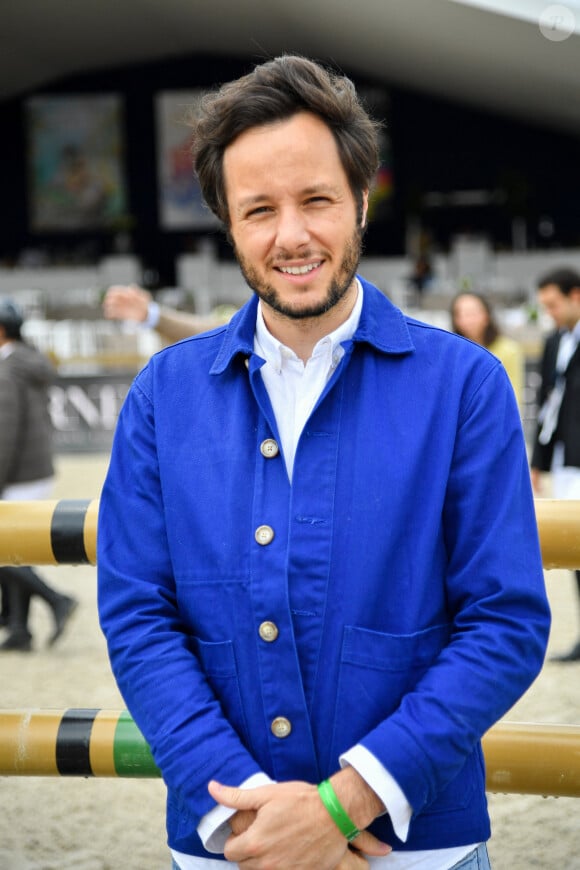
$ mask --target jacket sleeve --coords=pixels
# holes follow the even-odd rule
[[[57,374],[56,370],[50,360],[43,354],[28,345],[20,344],[18,348],[10,357],[10,362],[13,375],[24,383],[43,386],[48,386],[56,380]]]
[[[19,440],[21,411],[20,390],[14,380],[8,376],[0,376],[0,497],[9,480],[17,459]]]
[[[165,527],[166,518],[156,450],[154,408],[138,383],[132,386],[119,417],[112,452],[110,466],[101,496],[98,535],[98,594],[100,622],[107,640],[112,670],[128,708],[151,748],[153,757],[179,804],[181,815],[190,829],[216,804],[206,790],[211,778],[237,785],[261,770],[226,719],[190,644],[180,615]],[[140,380],[146,379],[147,369]]]
[[[548,638],[550,621],[525,446],[515,400],[504,371],[498,366],[490,371],[481,384],[464,399],[457,427],[442,518],[447,558],[445,589],[450,625],[450,640],[394,713],[360,741],[385,766],[403,790],[416,814],[428,806],[460,772],[468,757],[475,751],[483,734],[508,711],[531,684],[541,669]]]

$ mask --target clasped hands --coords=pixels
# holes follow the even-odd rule
[[[361,834],[349,845],[324,806],[315,785],[300,781],[277,783],[250,789],[242,789],[211,782],[207,788],[216,802],[237,812],[229,820],[232,832],[226,843],[224,853],[226,859],[247,870],[349,870],[364,870],[368,865],[365,856],[386,856],[392,848],[364,829],[384,808],[376,795],[351,767],[332,777],[337,787],[341,781],[343,794],[354,794],[349,789],[356,788],[358,798],[355,819],[361,829]]]

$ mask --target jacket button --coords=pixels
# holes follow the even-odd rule
[[[261,525],[256,529],[255,534],[255,539],[259,545],[266,546],[273,540],[274,536],[274,530],[270,526],[266,525]]]
[[[277,737],[281,739],[286,738],[291,733],[292,727],[290,721],[284,717],[277,717],[272,721],[271,728],[272,733]]]
[[[279,448],[277,442],[273,439],[270,438],[263,440],[260,446],[260,451],[262,455],[266,458],[272,458],[276,457],[279,453]]]
[[[268,642],[272,642],[276,640],[278,636],[279,632],[278,628],[274,622],[269,621],[265,621],[260,624],[259,629],[259,634],[262,640]]]

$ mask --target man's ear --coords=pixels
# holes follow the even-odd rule
[[[364,229],[366,225],[367,219],[368,208],[369,190],[367,189],[362,192],[361,222],[361,229]]]

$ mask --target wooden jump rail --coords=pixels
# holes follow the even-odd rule
[[[12,501],[0,501],[0,565],[61,565],[96,564],[96,552],[98,500],[64,500]]]
[[[127,712],[92,709],[64,710],[0,710],[0,775],[156,777],[160,775],[153,761],[148,745]],[[487,774],[487,791],[494,792],[580,797],[580,726],[500,722],[485,735],[483,742]],[[54,501],[0,502],[0,565],[29,565],[96,564],[96,547],[98,500],[58,500]],[[537,499],[535,505],[544,568],[580,568],[580,501]]]
[[[96,564],[96,551],[98,500],[63,500],[0,502],[0,565],[39,565]],[[546,569],[559,568],[580,569],[580,500],[565,500],[537,499],[535,503],[543,564]]]
[[[146,742],[128,712],[99,709],[33,710],[0,710],[0,776],[58,776],[156,778],[161,776]],[[484,736],[483,743],[487,774],[486,789],[491,792],[580,797],[580,726],[564,725],[545,725],[502,722],[496,725]]]

